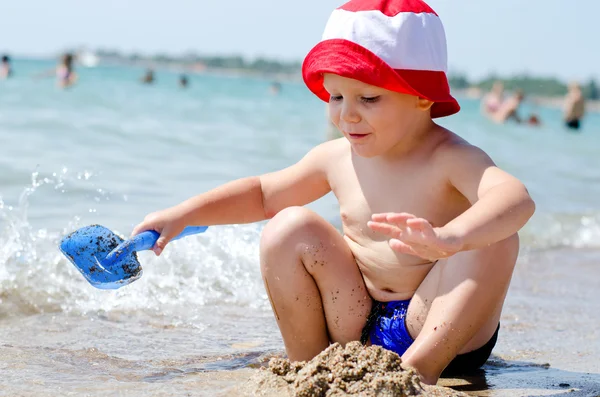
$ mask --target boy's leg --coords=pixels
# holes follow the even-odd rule
[[[409,306],[406,319],[407,330],[416,340],[402,357],[405,363],[416,368],[427,383],[436,383],[441,373],[457,354],[463,354],[481,347],[490,340],[498,325],[503,304],[517,258],[519,246],[519,237],[515,234],[505,240],[484,248],[462,252],[438,262],[429,273],[416,292]]]
[[[261,269],[266,289],[283,338],[289,359],[293,361],[309,360],[326,348],[330,342],[346,343],[360,338],[361,332],[371,308],[371,299],[366,290],[363,279],[352,253],[340,233],[329,223],[312,211],[299,207],[292,207],[279,212],[264,228],[260,243]]]

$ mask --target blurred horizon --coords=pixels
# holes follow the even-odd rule
[[[330,12],[345,1],[321,0],[307,0],[294,6],[269,0],[256,0],[250,4],[240,0],[202,4],[188,0],[173,0],[167,3],[149,0],[91,2],[81,3],[74,0],[61,0],[40,4],[34,0],[22,0],[4,8],[0,36],[11,39],[3,41],[0,51],[16,58],[51,58],[61,51],[85,48],[92,50],[116,51],[126,54],[181,56],[190,52],[212,56],[241,56],[247,59],[265,58],[286,61],[300,61],[320,37]],[[600,55],[595,46],[595,35],[582,33],[585,26],[593,27],[600,12],[600,4],[591,0],[579,0],[576,7],[567,8],[565,0],[507,0],[501,3],[463,0],[460,7],[449,0],[428,0],[430,4],[443,19],[448,40],[449,71],[476,79],[493,74],[504,76],[523,74],[557,77],[564,80],[600,78],[600,71],[594,66],[600,64]]]

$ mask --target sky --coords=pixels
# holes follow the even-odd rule
[[[319,39],[331,10],[346,2],[330,0],[231,0],[225,1],[203,0],[20,0],[16,1],[0,0],[0,51],[19,56],[53,55],[62,50],[84,46],[145,54],[182,54],[189,52],[207,55],[225,55],[240,54],[249,58],[260,56],[290,60],[301,60]],[[555,76],[565,80],[600,78],[600,46],[596,43],[600,34],[600,0],[429,0],[428,4],[440,15],[446,29],[450,71],[466,73],[470,78],[481,78],[493,72],[502,76],[527,73],[538,76]]]

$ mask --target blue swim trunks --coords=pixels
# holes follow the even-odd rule
[[[402,356],[414,341],[410,335],[406,327],[406,315],[410,300],[386,302],[379,302],[374,300],[371,312],[363,329],[361,337],[361,341],[364,345],[369,339],[373,345],[378,345],[388,350],[395,352],[399,355]],[[497,341],[500,324],[494,334],[486,344],[476,350],[463,354],[457,355],[447,367],[442,375],[460,375],[469,374],[479,369],[488,359]]]
[[[388,350],[394,351],[401,357],[414,341],[406,328],[406,324],[405,319],[410,300],[383,302],[373,301],[373,306],[361,337],[361,342],[366,343],[369,339],[373,345],[378,345]]]

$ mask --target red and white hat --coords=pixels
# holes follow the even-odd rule
[[[418,96],[433,101],[431,116],[435,118],[451,115],[459,111],[460,107],[456,99],[451,96],[447,76],[447,52],[445,32],[440,17],[422,0],[352,0],[333,11],[327,24],[321,41],[308,54],[303,62],[302,71],[304,80],[309,89],[324,101],[329,102],[330,95],[323,86],[323,73],[331,73],[357,80],[393,91]]]

